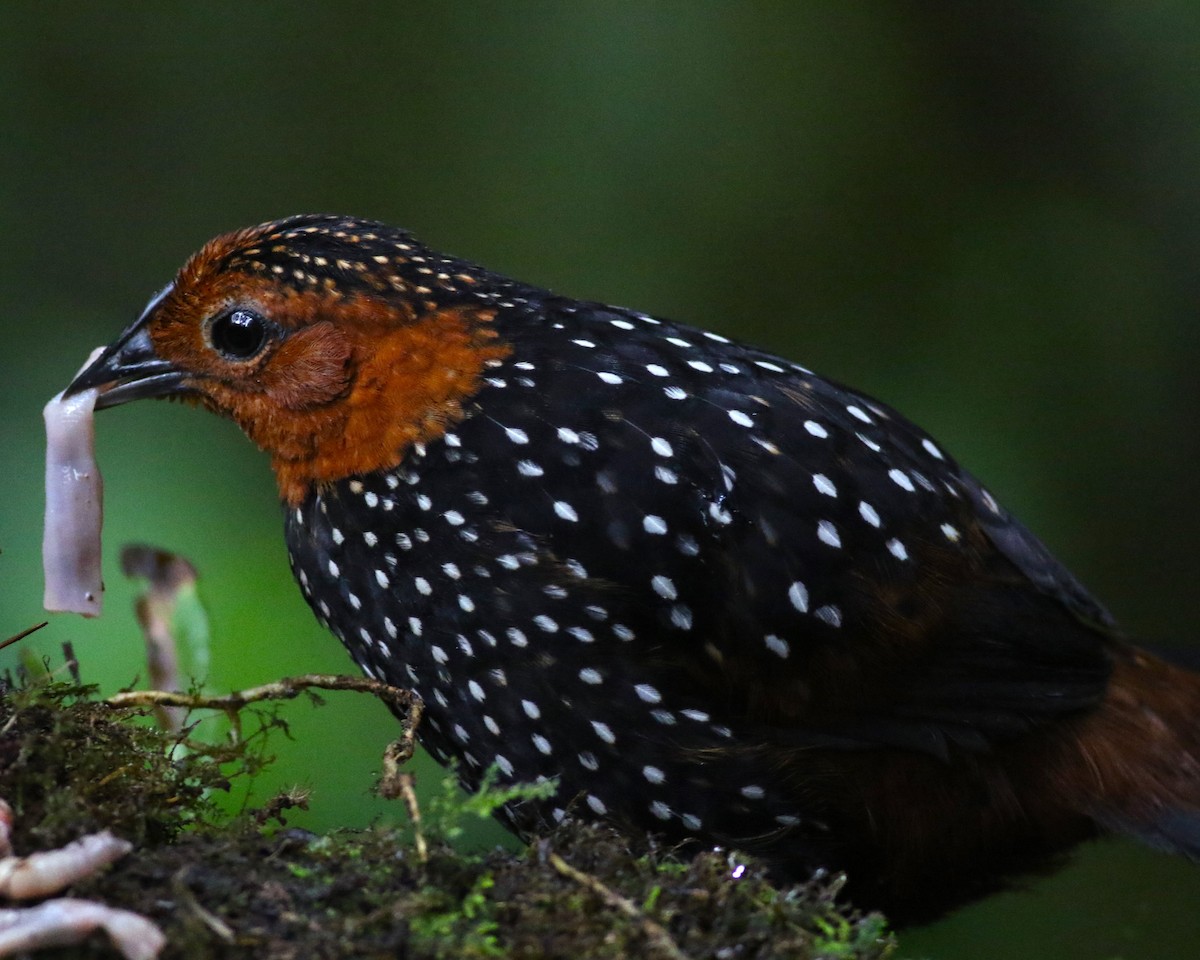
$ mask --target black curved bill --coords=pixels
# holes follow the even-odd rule
[[[138,319],[128,328],[90,365],[76,376],[63,394],[68,396],[82,390],[99,387],[109,387],[97,398],[96,409],[103,409],[138,399],[177,395],[190,392],[184,381],[184,373],[157,355],[148,332],[149,318],[155,308],[172,288],[168,287],[154,297]]]

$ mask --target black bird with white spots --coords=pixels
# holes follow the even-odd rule
[[[455,763],[468,786],[493,767],[503,782],[555,782],[555,796],[506,810],[513,825],[530,832],[570,816],[600,817],[671,840],[728,845],[762,855],[783,875],[801,878],[820,868],[849,871],[851,895],[903,919],[923,919],[992,889],[1104,829],[1126,830],[1194,856],[1200,848],[1197,727],[1178,729],[1200,704],[1200,683],[1124,643],[1107,611],[934,440],[888,407],[791,362],[715,334],[619,308],[568,299],[430,251],[402,230],[346,217],[298,217],[223,236],[209,244],[77,384],[119,383],[103,406],[146,395],[181,394],[234,419],[272,456],[283,500],[291,566],[313,610],[369,675],[416,691],[427,706],[419,739],[437,760]]]

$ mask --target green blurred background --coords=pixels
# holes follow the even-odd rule
[[[1200,515],[1197,511],[1200,331],[1200,4],[1106,2],[659,4],[593,1],[564,3],[6,3],[0,11],[0,442],[6,486],[0,499],[0,639],[40,619],[41,404],[63,386],[91,347],[110,339],[199,243],[221,231],[296,212],[347,212],[405,225],[433,245],[570,294],[625,304],[758,342],[897,405],[952,449],[1105,600],[1133,635],[1182,646],[1200,639]],[[266,461],[231,425],[177,405],[143,403],[101,415],[98,446],[107,482],[107,615],[98,622],[60,616],[24,645],[57,660],[62,641],[73,641],[86,679],[116,690],[144,670],[128,585],[115,567],[119,544],[143,539],[186,553],[198,566],[214,632],[211,687],[223,691],[293,673],[350,669],[338,643],[315,625],[290,579]],[[1119,842],[1092,847],[1063,874],[903,938],[903,955],[939,958],[1190,958],[1200,955],[1200,869]],[[381,749],[396,729],[380,705],[338,694],[322,709],[291,705],[292,741],[276,738],[279,761],[262,799],[281,782],[312,786],[312,811],[292,821],[316,829],[401,816],[368,796]]]

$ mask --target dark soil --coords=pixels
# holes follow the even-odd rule
[[[421,864],[407,832],[383,828],[317,835],[285,827],[286,809],[303,798],[279,797],[258,810],[226,815],[210,799],[237,777],[252,777],[266,761],[262,743],[276,722],[269,710],[258,712],[259,732],[236,746],[184,745],[146,722],[140,711],[108,707],[86,687],[50,683],[8,691],[0,702],[0,794],[15,809],[14,845],[18,855],[55,847],[105,827],[136,844],[133,852],[106,872],[65,892],[145,913],[167,933],[166,958],[570,958],[666,957],[711,958],[885,958],[895,946],[878,915],[859,915],[834,904],[837,882],[774,888],[754,863],[736,854],[710,852],[679,860],[666,851],[635,852],[627,840],[606,828],[570,822],[519,854],[463,855],[449,845],[451,810],[425,816],[429,858]],[[48,957],[112,957],[112,950],[99,935],[82,947],[39,954]]]

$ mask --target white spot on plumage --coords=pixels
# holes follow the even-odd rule
[[[662,575],[655,575],[651,581],[651,585],[654,592],[664,599],[673,600],[677,598],[678,592],[674,583],[669,577]]]
[[[666,533],[668,529],[666,522],[661,517],[654,515],[646,515],[643,519],[643,528],[647,533],[657,535],[662,535]]]
[[[826,428],[820,424],[811,420],[807,420],[804,424],[805,430],[812,436],[823,439],[828,437],[828,432]]]
[[[571,505],[564,501],[555,501],[553,507],[555,514],[562,519],[571,522],[577,522],[579,518],[575,510]]]
[[[801,613],[808,613],[808,608],[809,596],[805,584],[799,581],[795,581],[790,586],[788,592],[788,598],[794,608]]]
[[[787,658],[790,652],[790,646],[787,641],[773,634],[769,634],[764,637],[764,641],[767,648],[773,653],[782,658]]]
[[[676,627],[683,630],[691,630],[693,623],[693,618],[692,613],[689,607],[683,604],[677,604],[671,608],[670,617],[671,623]]]
[[[862,518],[873,527],[879,528],[881,525],[881,520],[880,516],[874,507],[862,500],[859,504],[859,512]]]
[[[637,684],[634,689],[636,694],[642,701],[653,704],[661,702],[662,697],[660,692],[656,688],[649,684]]]
[[[653,437],[651,440],[651,446],[653,451],[660,456],[665,457],[672,457],[674,452],[672,445],[666,439],[659,437]]]
[[[643,775],[648,782],[655,784],[662,784],[666,780],[665,773],[659,768],[651,765],[647,765],[642,768]]]
[[[614,744],[616,740],[615,735],[610,727],[605,723],[601,721],[591,721],[591,725],[599,738],[604,741],[610,744]]]
[[[723,506],[720,502],[714,502],[709,505],[708,513],[710,517],[720,525],[729,525],[732,521],[732,514],[727,510]]]
[[[895,557],[900,560],[907,560],[909,555],[903,543],[896,539],[892,539],[887,542],[886,546],[889,552]]]
[[[818,492],[831,497],[837,497],[837,489],[835,485],[826,475],[818,473],[813,475],[813,483]]]
[[[580,670],[578,675],[580,680],[590,685],[600,685],[603,681],[603,677],[599,671],[591,667],[587,667]]]
[[[840,537],[834,524],[827,520],[822,520],[818,522],[818,538],[827,545],[836,548],[840,548],[841,544]]]
[[[910,477],[903,471],[897,468],[894,468],[888,471],[888,477],[897,485],[909,492],[915,492],[915,487]]]

